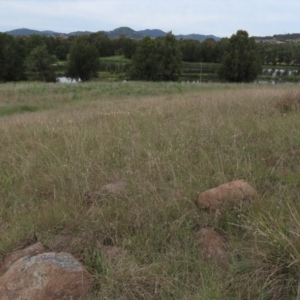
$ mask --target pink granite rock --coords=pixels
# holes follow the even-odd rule
[[[84,266],[75,259],[71,254],[65,253],[43,253],[32,257],[28,256],[22,258],[15,262],[0,278],[0,300],[32,300],[36,299],[51,300],[78,300],[85,296],[93,290],[93,279],[91,274],[86,270]]]
[[[211,212],[215,212],[222,209],[227,205],[238,207],[240,207],[247,202],[251,202],[258,198],[258,194],[257,194],[256,190],[243,180],[237,180],[231,182],[220,185],[217,187],[200,193],[196,201],[197,206],[202,209],[207,209]]]

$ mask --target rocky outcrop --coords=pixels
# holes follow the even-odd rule
[[[210,212],[216,212],[217,210],[221,210],[226,206],[241,207],[247,202],[251,202],[259,197],[256,190],[243,180],[237,180],[227,183],[223,184],[209,190],[200,193],[196,201],[197,206],[202,209],[206,209]]]
[[[59,253],[49,252],[36,255],[31,257],[27,256],[21,258],[11,265],[5,273],[0,278],[0,300],[30,300],[34,299],[53,300],[67,299],[78,300],[87,295],[93,289],[93,279],[91,274],[86,270],[84,266],[75,259],[71,254],[65,253]]]

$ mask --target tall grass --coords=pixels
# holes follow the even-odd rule
[[[26,83],[1,85],[0,107],[12,108],[24,105],[35,107],[37,111],[24,113],[18,110],[15,115],[0,117],[0,208],[0,253],[2,258],[10,251],[32,242],[36,238],[51,249],[56,250],[54,240],[59,236],[71,240],[62,249],[72,253],[86,265],[95,278],[95,293],[88,299],[294,299],[299,296],[299,237],[300,133],[299,110],[281,111],[277,103],[292,93],[298,96],[297,86],[273,86],[216,84],[118,83],[109,84],[91,83],[70,85]],[[244,213],[229,212],[220,219],[197,210],[194,201],[199,192],[234,179],[244,179],[258,190],[262,198]],[[198,226],[207,224],[227,233],[231,251],[228,252],[229,267],[226,271],[216,264],[206,264],[196,247],[195,233]],[[120,193],[109,193],[102,188],[107,184],[121,181],[127,185]],[[112,260],[106,259],[102,249],[117,246],[120,254]]]

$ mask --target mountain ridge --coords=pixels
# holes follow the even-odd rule
[[[122,35],[134,39],[141,39],[146,36],[150,36],[150,37],[154,38],[166,35],[168,33],[158,29],[148,29],[136,31],[128,27],[120,27],[110,31],[100,31],[105,33],[110,38],[117,38]],[[80,31],[72,32],[68,33],[56,32],[49,30],[40,31],[26,28],[13,29],[15,30],[8,31],[5,33],[15,36],[28,36],[34,34],[50,36],[60,36],[65,37],[83,35],[94,33],[89,31]],[[208,38],[212,38],[218,41],[222,38],[213,35],[191,34],[185,35],[182,34],[174,36],[178,39],[192,39],[202,41]]]

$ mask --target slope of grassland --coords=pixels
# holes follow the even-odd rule
[[[11,251],[37,240],[54,249],[54,240],[59,236],[71,242],[60,245],[61,251],[70,252],[83,262],[96,279],[95,293],[88,299],[295,299],[300,296],[300,206],[299,198],[300,176],[300,146],[299,87],[295,85],[270,86],[217,84],[187,85],[172,83],[90,83],[69,85],[32,83],[0,85],[0,254],[2,259]],[[219,218],[196,209],[195,201],[197,193],[235,179],[244,179],[256,188],[261,197],[259,201],[242,213],[230,211]],[[197,227],[209,225],[226,234],[230,247],[228,254],[229,267],[225,269],[213,263],[206,263],[196,246],[195,235]],[[113,259],[106,259],[100,249],[113,246],[118,250],[119,255]],[[116,182],[125,185],[118,193],[109,193],[103,187]]]

